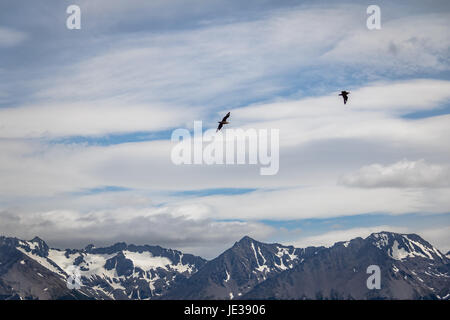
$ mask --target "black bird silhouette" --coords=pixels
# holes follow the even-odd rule
[[[222,121],[218,122],[219,123],[218,127],[216,131],[217,132],[222,128],[224,124],[228,124],[229,122],[226,121],[230,115],[230,112],[228,112],[224,118],[223,117]]]
[[[345,105],[348,99],[348,95],[350,92],[345,91],[341,91],[341,95],[340,93],[339,96],[342,96],[344,100],[344,103]]]

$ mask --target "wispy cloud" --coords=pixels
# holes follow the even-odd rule
[[[364,72],[375,74],[381,71],[392,76],[397,73],[412,74],[419,72],[427,73],[431,70],[449,70],[448,50],[450,39],[444,35],[448,30],[448,20],[450,16],[446,11],[439,14],[410,15],[400,18],[386,21],[378,32],[372,32],[364,28],[355,28],[330,51],[324,54],[324,58],[347,64],[351,63],[360,68],[365,68]],[[390,9],[384,8],[384,12]]]
[[[419,16],[417,20],[398,19],[385,25],[379,33],[369,32],[360,17],[365,10],[364,6],[343,4],[326,8],[304,7],[276,10],[248,21],[235,21],[208,24],[198,27],[161,33],[143,32],[106,36],[111,44],[105,47],[103,38],[100,43],[92,43],[92,51],[76,63],[60,67],[57,73],[41,78],[36,84],[36,98],[81,100],[98,99],[123,96],[140,102],[147,101],[194,105],[207,103],[214,106],[241,105],[247,102],[266,99],[288,92],[294,92],[323,86],[322,82],[341,84],[383,77],[387,72],[395,76],[410,75],[412,71],[431,74],[448,70],[449,62],[447,58],[448,39],[444,36],[448,30],[446,14],[430,16]],[[381,49],[380,41],[388,46],[396,42],[400,52],[394,56],[390,51]],[[399,44],[411,44],[403,49]]]
[[[386,213],[395,214],[418,213],[447,213],[450,206],[450,200],[448,199],[449,189],[426,190],[428,189],[408,190],[383,188],[375,189],[360,189],[321,185],[314,187],[295,188],[286,190],[268,191],[257,191],[247,194],[231,196],[213,196],[201,199],[187,200],[181,203],[196,203],[201,204],[209,208],[209,214],[217,218],[274,219],[295,219],[318,218],[357,215],[361,213]],[[267,203],[275,203],[276,207],[268,206]]]
[[[18,31],[13,29],[0,26],[0,47],[9,47],[18,45],[27,39],[27,34],[24,32]]]
[[[274,229],[266,225],[255,222],[225,221],[220,222],[205,218],[192,219],[177,212],[173,214],[165,209],[146,209],[137,211],[129,208],[118,208],[111,210],[85,212],[62,210],[57,210],[45,212],[37,212],[33,214],[21,214],[17,212],[0,212],[3,221],[0,227],[0,234],[20,237],[30,239],[37,235],[43,238],[52,246],[64,248],[71,247],[83,247],[92,242],[98,246],[111,244],[120,241],[137,244],[155,244],[200,255],[206,258],[213,258],[219,253],[229,247],[236,241],[245,235],[250,235],[258,239],[264,239],[273,233]]]
[[[450,167],[431,164],[422,159],[414,161],[403,160],[393,164],[384,166],[380,164],[374,164],[363,167],[356,172],[345,175],[339,180],[341,184],[352,187],[373,188],[393,187],[394,188],[429,188],[450,187]]]
[[[124,102],[120,103],[108,101],[93,101],[84,103],[46,104],[0,109],[0,138],[42,138],[53,139],[61,137],[80,136],[102,136],[114,133],[126,133],[144,131],[158,131],[185,124],[186,119],[181,108],[177,106],[150,104],[133,104]],[[193,107],[189,112],[193,118],[198,117],[198,112]]]

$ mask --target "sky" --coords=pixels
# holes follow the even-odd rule
[[[91,243],[100,247],[121,241],[137,244],[155,244],[212,259],[247,234],[259,241],[298,246],[327,245],[381,231],[419,234],[443,252],[450,250],[450,21],[449,1],[379,1],[372,3],[361,1],[189,0],[115,0],[43,1],[5,0],[0,5],[0,234],[29,240],[38,235],[51,246],[61,248],[81,248]],[[203,121],[203,130],[213,129],[226,113],[231,111],[229,129],[279,129],[279,171],[274,175],[260,175],[259,165],[175,165],[171,159],[173,130],[185,128],[192,132],[195,121]],[[369,3],[380,6],[382,28],[369,31],[366,22]],[[81,30],[66,28],[67,6],[74,4],[81,8]],[[344,107],[339,91],[350,90],[349,101]]]

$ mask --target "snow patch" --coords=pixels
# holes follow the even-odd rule
[[[132,260],[135,267],[138,267],[145,271],[153,269],[162,268],[167,270],[168,265],[172,264],[171,260],[165,257],[155,257],[149,252],[141,252],[143,253],[129,251],[125,250],[123,253],[127,259]]]
[[[38,243],[33,242],[29,241],[26,241],[26,245],[24,246],[28,246],[31,250],[35,250],[38,246]]]
[[[170,265],[170,267],[171,269],[181,273],[185,273],[186,272],[190,274],[194,273],[196,271],[193,265],[187,264],[183,264],[182,261],[183,255],[181,252],[180,257],[178,264],[174,265]]]
[[[294,247],[291,254],[288,249],[288,248],[277,247],[278,253],[277,251],[276,255],[280,260],[280,264],[275,264],[276,267],[282,270],[285,270],[293,267],[293,261],[298,259],[298,257],[295,253],[295,249]],[[289,262],[288,266],[285,265],[283,259],[285,257],[287,263]]]
[[[379,249],[381,249],[386,246],[387,246],[389,242],[389,238],[387,234],[383,233],[377,233],[373,236],[378,239],[380,239],[374,243]]]
[[[65,278],[65,275],[57,268],[49,262],[47,258],[44,258],[27,251],[25,249],[17,247],[19,248],[16,249],[20,251],[23,253],[40,264],[44,267],[53,272]]]
[[[225,270],[226,272],[226,279],[224,281],[226,284],[230,279],[230,275],[227,270]]]
[[[398,260],[402,260],[409,256],[409,254],[404,248],[400,248],[398,243],[397,240],[394,240],[394,243],[391,249],[390,250],[390,254],[389,254],[393,259]]]
[[[252,241],[251,246],[253,250],[258,267],[256,268],[254,268],[260,272],[270,272],[269,266],[265,265],[265,258],[264,260],[264,264],[262,265],[261,266],[258,260],[257,253],[254,245]]]
[[[433,252],[432,249],[426,247],[421,244],[420,242],[414,241],[410,239],[405,235],[406,236],[402,236],[407,239],[409,243],[414,245],[420,249],[423,253],[427,255],[429,259],[433,260],[433,257],[430,251]],[[425,257],[422,253],[418,252],[413,248],[411,253],[414,255]]]

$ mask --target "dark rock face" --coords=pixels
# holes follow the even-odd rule
[[[123,253],[120,251],[112,258],[107,260],[105,265],[105,269],[109,270],[116,269],[118,277],[123,276],[127,277],[131,275],[133,272],[134,267],[133,264],[132,260],[126,258]]]
[[[304,249],[298,249],[291,246],[285,246],[278,244],[267,244],[256,241],[248,237],[244,237],[231,248],[216,258],[206,263],[206,265],[190,278],[176,286],[166,295],[161,298],[166,299],[229,299],[238,298],[250,290],[256,285],[278,274],[295,267],[300,262],[314,255],[325,248],[322,247],[318,248],[311,247]]]

